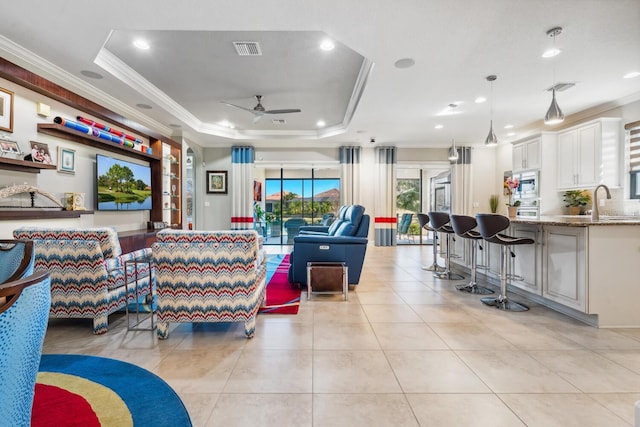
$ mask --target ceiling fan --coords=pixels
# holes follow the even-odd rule
[[[253,122],[255,123],[260,120],[261,117],[266,114],[276,114],[297,113],[302,111],[299,109],[288,109],[270,110],[266,110],[261,103],[262,95],[254,95],[257,101],[257,105],[252,109],[233,104],[226,102],[220,102],[223,104],[234,107],[238,108],[251,113],[255,115]]]

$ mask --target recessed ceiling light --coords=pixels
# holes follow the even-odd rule
[[[325,121],[321,120],[318,120],[316,124],[317,127],[324,127],[326,125]]]
[[[133,41],[133,45],[139,49],[144,50],[148,50],[150,47],[149,43],[146,40],[142,39],[137,39]]]
[[[634,78],[640,76],[640,72],[636,71],[632,71],[634,72],[630,72],[624,75],[623,78],[628,79]]]
[[[550,58],[554,57],[558,55],[562,52],[560,49],[556,48],[551,48],[544,52],[541,56],[544,58]]]
[[[88,70],[83,70],[79,72],[86,77],[94,79],[102,79],[103,77],[102,75],[96,72]]]
[[[512,124],[508,124],[504,126],[504,129],[512,129],[514,126]]]
[[[486,98],[481,96],[475,99],[475,103],[482,103],[486,102]]]
[[[152,106],[151,106],[147,104],[140,103],[135,105],[137,106],[137,107],[141,109],[152,109]]]
[[[507,136],[514,136],[517,134],[514,132],[511,132],[507,133]]]
[[[402,69],[409,68],[415,65],[415,60],[411,58],[403,58],[398,60],[397,60],[394,64],[396,68]]]
[[[442,124],[438,124],[433,128],[438,129],[442,129],[444,126]]]
[[[330,51],[334,49],[335,48],[335,44],[332,40],[328,39],[326,39],[322,41],[320,45],[320,48],[325,51]]]

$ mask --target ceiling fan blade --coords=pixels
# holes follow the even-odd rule
[[[233,104],[225,102],[221,102],[222,104],[233,107],[249,112],[253,114],[257,114],[255,113],[257,112],[252,109],[247,108]]]
[[[279,114],[294,113],[298,113],[302,111],[299,109],[281,109],[279,110],[270,110],[264,111],[264,114]]]

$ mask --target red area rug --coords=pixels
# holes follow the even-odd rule
[[[259,313],[268,314],[298,314],[301,292],[297,286],[293,285],[288,282],[289,254],[287,254],[277,266],[274,273],[271,276],[267,284],[266,295],[266,305],[260,308]]]

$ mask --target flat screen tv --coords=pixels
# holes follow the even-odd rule
[[[148,210],[152,208],[151,167],[102,155],[96,154],[96,165],[97,211],[123,211]]]

